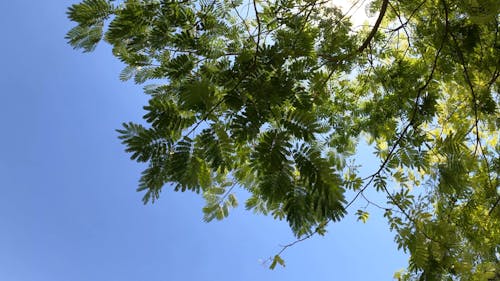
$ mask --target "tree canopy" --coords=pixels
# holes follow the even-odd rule
[[[500,1],[494,0],[373,0],[369,6],[376,22],[354,27],[349,17],[330,0],[177,0],[85,0],[68,8],[68,18],[78,24],[66,34],[73,47],[90,53],[102,39],[110,44],[114,55],[126,65],[119,78],[142,84],[149,99],[143,123],[125,123],[118,132],[133,160],[148,163],[140,179],[138,190],[144,192],[144,203],[157,200],[163,187],[199,193],[207,200],[203,210],[205,220],[222,219],[238,204],[234,189],[245,189],[250,195],[244,204],[247,209],[287,221],[298,240],[325,233],[325,227],[351,213],[366,221],[369,209],[351,210],[353,202],[364,199],[370,207],[383,209],[398,246],[410,255],[408,270],[394,274],[398,280],[500,280],[500,146],[499,142]],[[353,160],[359,155],[358,142],[366,138],[381,163],[368,175],[362,175]],[[386,195],[387,202],[374,202],[364,194],[370,188]],[[279,254],[272,260],[271,267],[285,263]]]

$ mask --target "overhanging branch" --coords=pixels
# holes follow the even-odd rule
[[[368,47],[375,36],[379,28],[386,13],[389,4],[389,0],[383,0],[379,13],[378,17],[372,29],[361,45],[357,48],[354,52],[343,55],[333,57],[325,56],[321,56],[328,61],[337,64],[342,61],[350,59],[356,56],[364,51]]]
[[[361,46],[357,49],[357,54],[361,53],[367,48],[371,41],[374,37],[379,28],[387,10],[388,4],[389,4],[389,0],[383,0],[383,2],[377,19],[370,33]]]

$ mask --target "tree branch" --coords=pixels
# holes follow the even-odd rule
[[[500,201],[500,197],[499,195],[496,201],[489,211],[488,214],[489,215],[491,215],[495,208],[499,205]]]
[[[256,48],[256,54],[254,58],[255,61],[257,58],[257,54],[259,51],[260,40],[261,32],[261,23],[257,6],[256,0],[253,0],[253,6],[257,24],[257,29]]]
[[[377,19],[371,31],[367,37],[359,47],[354,52],[341,56],[343,55],[333,57],[323,56],[321,56],[327,60],[327,61],[332,62],[336,64],[344,60],[350,59],[363,52],[370,44],[372,40],[375,36],[381,24],[387,10],[387,8],[389,4],[389,0],[383,0],[383,2]]]
[[[411,19],[414,15],[423,5],[427,0],[424,0],[416,7],[408,17],[404,23],[403,23],[399,26],[395,28],[390,30],[392,32],[397,31],[402,28],[403,28],[409,23]]]
[[[383,0],[382,6],[381,6],[380,10],[379,15],[370,33],[361,46],[357,49],[357,53],[362,53],[368,46],[378,30],[387,10],[388,4],[389,4],[389,0]]]

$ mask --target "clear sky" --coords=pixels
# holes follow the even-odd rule
[[[85,54],[72,50],[63,38],[72,25],[65,17],[65,8],[76,1],[6,1],[0,1],[2,34],[0,48],[1,63],[0,74],[1,95],[0,126],[0,281],[120,281],[195,280],[199,281],[252,280],[360,280],[392,280],[393,272],[405,266],[407,257],[397,250],[386,222],[375,210],[367,224],[358,223],[352,215],[357,208],[350,209],[351,214],[346,220],[330,227],[327,236],[311,238],[287,250],[283,256],[288,266],[271,271],[259,262],[280,250],[279,245],[294,241],[286,222],[278,222],[266,217],[255,215],[241,207],[231,213],[228,219],[221,222],[203,223],[201,209],[204,202],[194,193],[176,193],[165,187],[160,200],[153,205],[142,205],[141,194],[135,191],[142,166],[130,160],[114,131],[125,121],[140,121],[143,114],[142,107],[147,100],[140,87],[119,81],[118,76],[122,66],[111,54],[109,47],[103,44],[94,53]],[[366,168],[367,174],[376,168],[376,164],[360,159],[371,166]]]

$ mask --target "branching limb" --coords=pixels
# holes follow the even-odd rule
[[[401,26],[406,35],[407,39],[408,45],[411,46],[410,40],[410,36],[408,30],[406,29],[406,25],[407,24],[403,23],[402,17],[400,13],[392,3],[389,3],[389,4],[391,8],[394,12],[396,15],[398,19],[401,24]],[[398,33],[399,36],[399,29],[398,29],[394,31],[397,31]]]
[[[389,4],[389,0],[383,0],[383,2],[377,19],[370,33],[361,46],[357,49],[357,53],[362,53],[368,46],[376,34],[381,24],[387,10],[388,4]]]
[[[257,32],[256,45],[256,49],[255,53],[257,54],[259,52],[260,45],[261,29],[261,23],[257,6],[256,0],[253,0],[253,6],[256,20],[257,24]],[[257,55],[253,58],[256,60],[257,59]]]
[[[389,0],[383,0],[379,13],[378,17],[372,29],[369,34],[363,42],[354,52],[339,56],[333,57],[323,56],[326,60],[335,64],[339,64],[341,62],[352,58],[363,52],[370,44],[372,40],[375,36],[381,24],[387,10],[389,4]]]
[[[427,0],[424,0],[416,7],[408,17],[405,22],[401,24],[401,25],[395,28],[390,30],[392,32],[397,31],[401,29],[406,27],[406,26],[410,21],[411,19],[420,8],[424,5]]]
[[[380,205],[379,204],[374,202],[366,197],[364,193],[361,193],[362,198],[366,201],[368,205],[371,205],[376,207],[377,208],[385,211],[390,210],[394,212],[399,212],[399,210],[395,210],[391,208],[387,207],[384,207]]]

